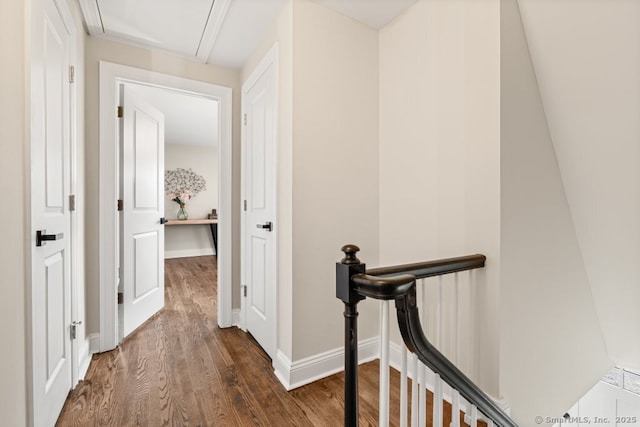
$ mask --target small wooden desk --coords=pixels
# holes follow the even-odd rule
[[[211,231],[213,242],[213,246],[217,256],[217,239],[218,231],[217,229],[218,219],[207,219],[203,218],[201,219],[197,219],[175,220],[169,220],[164,224],[168,226],[179,225],[209,225]]]

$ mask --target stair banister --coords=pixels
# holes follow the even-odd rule
[[[410,351],[416,354],[417,358],[460,395],[472,404],[472,412],[480,412],[486,416],[492,425],[511,427],[517,427],[516,423],[498,407],[499,406],[429,342],[423,331],[417,306],[416,279],[441,275],[484,267],[486,257],[482,255],[475,255],[367,270],[365,265],[355,256],[359,249],[356,245],[345,245],[342,249],[346,256],[336,265],[336,294],[345,304],[345,427],[358,426],[358,403],[357,312],[357,303],[367,297],[382,300],[395,300],[398,323],[405,344]]]

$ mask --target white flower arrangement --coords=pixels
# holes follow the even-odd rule
[[[165,191],[167,196],[173,201],[183,207],[187,201],[194,197],[200,192],[206,189],[206,182],[203,177],[195,173],[190,169],[177,168],[177,169],[165,171]]]

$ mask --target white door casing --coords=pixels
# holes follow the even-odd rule
[[[121,323],[124,338],[164,307],[164,226],[160,221],[164,214],[164,117],[162,113],[143,99],[130,85],[124,84],[123,91],[122,146],[121,183],[123,206],[120,228],[121,232],[120,269],[122,275],[121,286],[123,293],[123,311]]]
[[[232,257],[233,249],[232,234],[233,226],[232,203],[232,112],[233,104],[231,88],[108,62],[100,61],[100,139],[99,224],[99,241],[98,250],[100,302],[100,352],[113,350],[119,343],[118,306],[117,302],[119,246],[118,219],[116,204],[120,191],[117,184],[119,180],[118,171],[120,159],[118,124],[115,113],[120,97],[119,87],[124,83],[131,83],[154,86],[216,100],[220,106],[218,119],[220,126],[219,178],[218,270],[218,323],[220,327],[232,327]]]
[[[30,312],[31,316],[30,365],[32,383],[30,387],[31,421],[35,426],[53,426],[72,386],[71,305],[71,217],[68,204],[72,165],[70,155],[71,129],[69,67],[71,33],[54,0],[33,1],[32,10],[31,95],[30,103],[31,113],[31,267]],[[38,235],[50,240],[38,242]]]
[[[277,346],[276,230],[276,174],[277,108],[277,68],[278,48],[276,44],[265,57],[251,76],[243,86],[242,93],[243,126],[242,139],[242,180],[243,184],[242,273],[243,292],[242,307],[243,327],[251,333],[270,357],[274,360]]]

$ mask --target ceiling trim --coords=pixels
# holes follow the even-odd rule
[[[79,3],[90,35],[96,36],[97,35],[104,35],[104,29],[102,20],[99,8],[96,0],[79,0]]]
[[[205,26],[196,54],[197,59],[203,63],[207,62],[228,12],[232,0],[215,0]]]

